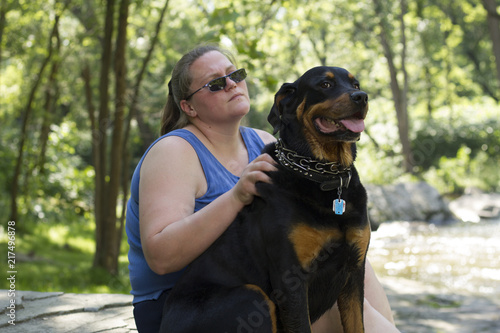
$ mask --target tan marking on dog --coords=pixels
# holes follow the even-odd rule
[[[343,118],[349,111],[352,106],[349,95],[346,94],[334,100],[329,100],[316,104],[305,110],[304,107],[305,100],[297,109],[297,114],[299,121],[303,124],[305,137],[310,147],[314,157],[320,160],[325,160],[339,163],[345,167],[349,166],[353,163],[353,159],[350,142],[340,142],[327,135],[324,135],[318,132],[313,122],[313,118],[320,117],[324,117],[332,119],[336,119]],[[337,112],[334,110],[340,110]]]
[[[281,94],[275,97],[275,105],[279,107],[279,103],[282,102],[280,101],[286,97],[286,94]]]
[[[354,75],[353,75],[350,73],[348,73],[348,75],[349,79],[354,80],[355,79]]]
[[[258,293],[263,297],[267,304],[269,309],[270,318],[272,323],[272,333],[277,333],[277,322],[276,309],[276,305],[271,300],[267,294],[258,286],[253,284],[245,284],[244,287]]]
[[[326,77],[330,79],[334,79],[335,78],[335,74],[333,72],[329,71],[328,70],[325,74]]]
[[[306,101],[305,97],[304,99],[301,103],[297,108],[296,111],[297,119],[303,123],[304,124],[303,116],[304,112],[304,108]]]
[[[275,116],[280,117],[282,115],[282,111],[280,105],[281,100],[285,98],[286,96],[286,94],[279,94],[281,95],[276,95],[275,98],[274,106],[276,106],[277,111],[278,109],[278,114]]]
[[[364,259],[366,256],[370,240],[371,233],[370,224],[368,223],[363,229],[355,228],[351,228],[347,230],[346,235],[346,241],[348,244],[355,245],[359,250],[358,266],[364,265]]]
[[[294,247],[294,249],[301,265],[305,269],[307,269],[327,243],[333,240],[339,240],[343,237],[343,233],[339,230],[335,229],[327,229],[325,230],[317,229],[306,224],[301,223],[294,225],[288,236]]]
[[[326,139],[322,140],[321,138],[314,136],[315,143],[311,144],[313,153],[316,157],[325,160],[333,162],[339,162],[342,166],[347,167],[353,163],[353,159],[351,147],[351,143],[345,142],[340,142]]]
[[[363,313],[363,303],[358,300],[362,297],[359,293],[361,291],[357,290],[351,290],[348,292],[341,292],[337,301],[338,306],[341,318],[342,325],[345,333],[353,333],[364,332]]]

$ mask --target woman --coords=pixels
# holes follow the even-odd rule
[[[185,267],[213,243],[224,231],[243,207],[251,202],[256,194],[255,182],[271,182],[265,172],[276,170],[273,159],[267,154],[259,155],[263,146],[276,140],[270,133],[240,126],[242,118],[248,113],[250,105],[244,70],[238,70],[228,53],[214,46],[204,46],[193,50],[182,57],[174,68],[169,86],[169,94],[162,121],[162,136],[147,150],[133,174],[131,197],[128,204],[126,229],[129,241],[130,278],[134,297],[134,315],[139,332],[156,332],[160,326],[162,309],[165,298]],[[366,295],[365,309],[367,326],[376,327],[375,332],[395,330],[387,299],[371,268],[367,264]],[[337,309],[332,309],[313,326],[315,333],[341,328]]]

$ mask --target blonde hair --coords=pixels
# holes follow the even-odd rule
[[[204,45],[196,48],[185,54],[177,63],[173,69],[171,79],[168,85],[169,92],[166,104],[163,109],[162,114],[161,127],[160,134],[163,135],[173,130],[182,128],[189,124],[189,120],[187,116],[182,110],[180,106],[180,101],[184,99],[189,93],[192,80],[190,69],[191,65],[199,58],[205,54],[212,51],[217,51],[224,55],[234,64],[235,64],[234,58],[229,51],[220,48],[214,45]]]

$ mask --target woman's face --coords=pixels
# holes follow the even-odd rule
[[[226,87],[219,91],[213,92],[207,87],[204,88],[197,92],[182,105],[190,108],[191,114],[183,106],[183,110],[191,117],[197,117],[202,121],[206,123],[214,123],[219,124],[230,121],[239,120],[249,112],[250,104],[247,87],[245,80],[236,83],[228,77],[226,80]],[[226,56],[216,51],[210,51],[194,61],[190,68],[192,79],[190,93],[195,91],[212,80],[229,74],[237,69],[229,60]]]

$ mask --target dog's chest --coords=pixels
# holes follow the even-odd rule
[[[299,224],[292,226],[288,236],[291,243],[297,259],[302,269],[309,272],[314,272],[314,268],[332,261],[336,262],[335,266],[340,267],[345,265],[350,266],[357,266],[362,264],[367,250],[370,237],[370,231],[369,227],[359,228],[349,228],[343,232],[339,228],[323,229],[318,229],[305,224]]]

